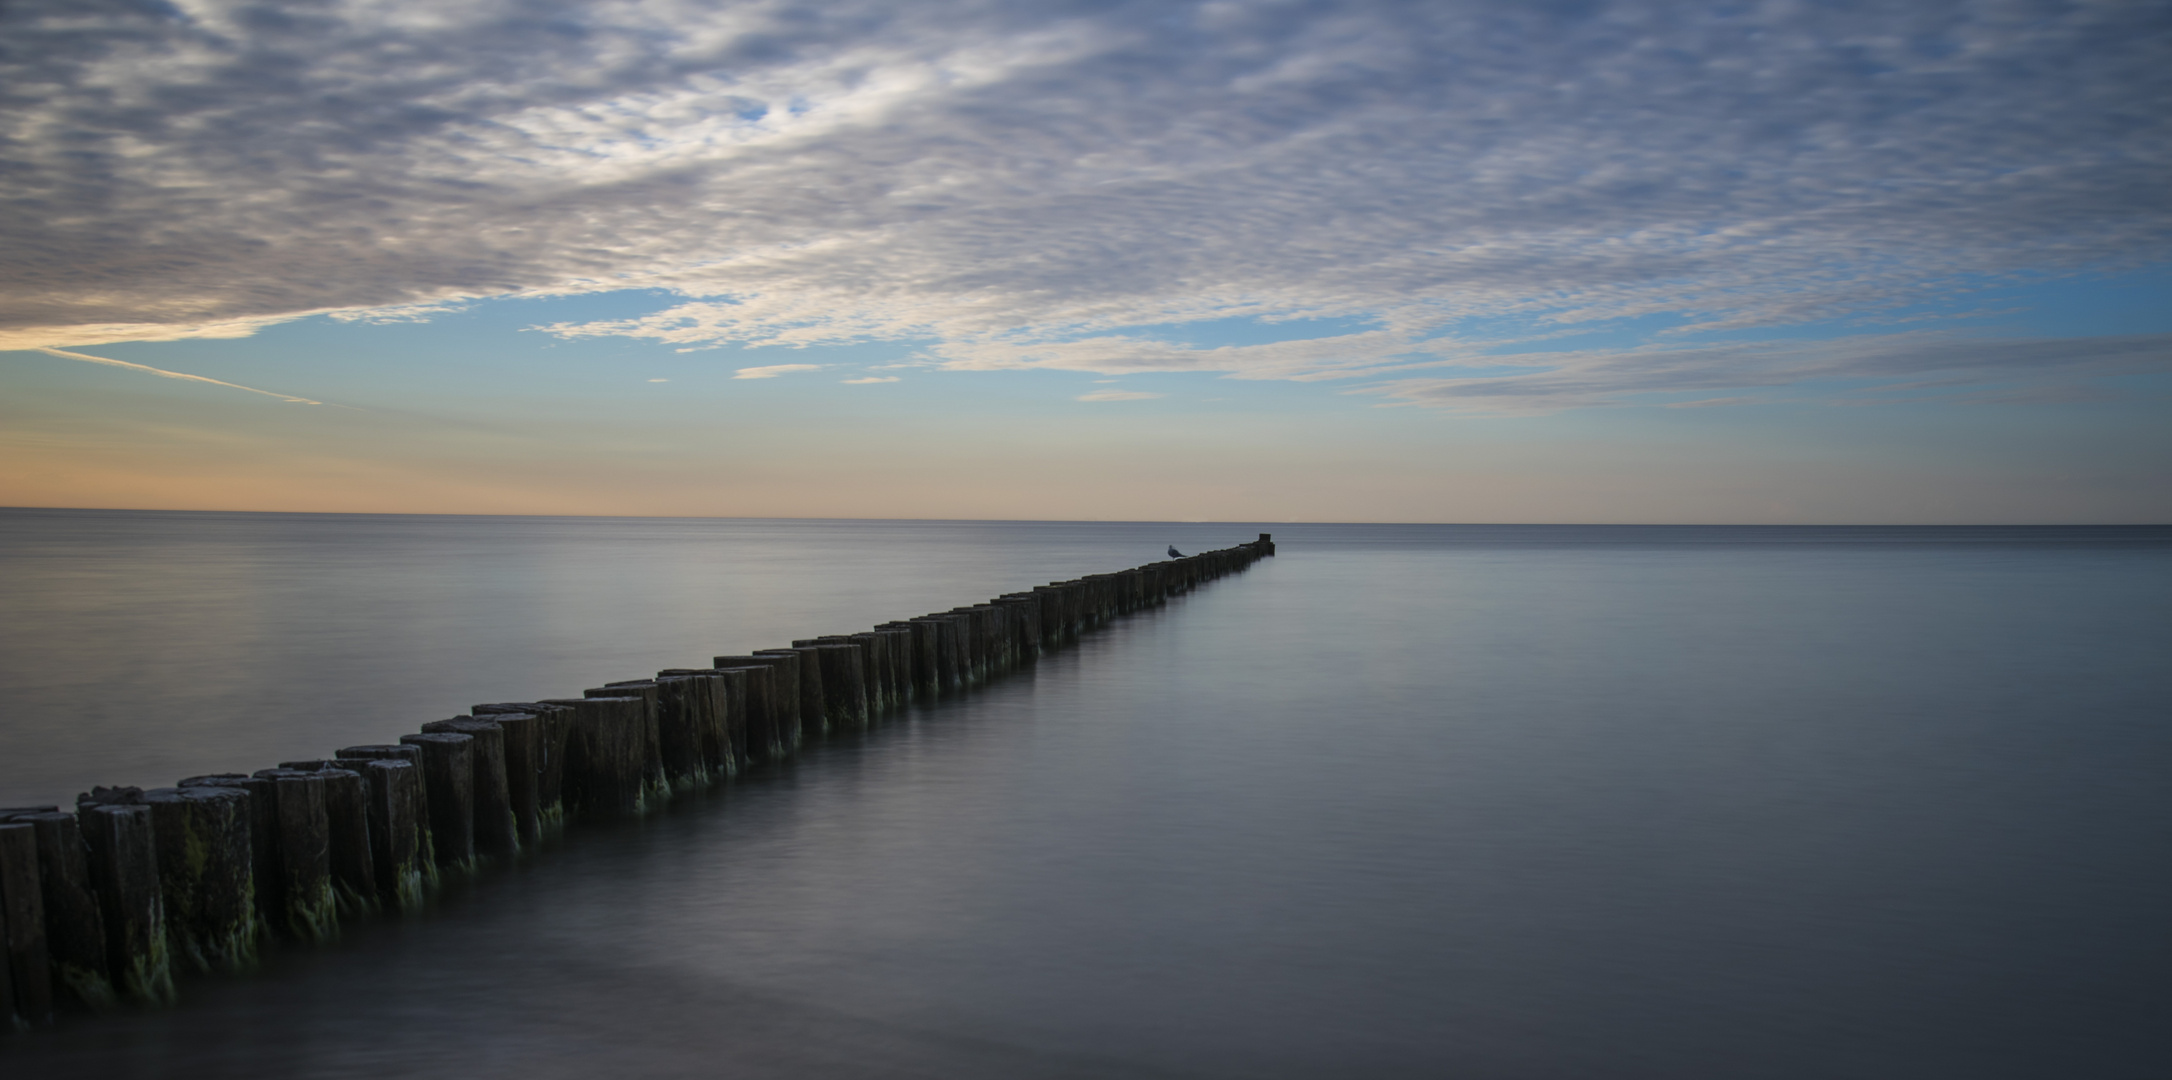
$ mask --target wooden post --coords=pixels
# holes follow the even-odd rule
[[[52,974],[48,948],[42,886],[40,881],[36,832],[30,824],[0,823],[0,941],[4,941],[5,961],[0,967],[0,1021],[40,1027],[52,1023],[54,999]]]
[[[513,817],[514,841],[523,849],[534,847],[540,840],[543,830],[540,789],[544,752],[542,719],[535,714],[524,712],[476,712],[476,718],[497,724],[502,745],[503,767],[509,809]]]
[[[847,636],[845,640],[860,647],[866,703],[866,722],[869,726],[894,707],[892,684],[894,680],[890,672],[888,641],[877,632],[864,632]]]
[[[742,755],[734,736],[734,728],[743,728],[743,719],[733,714],[744,710],[744,701],[734,706],[728,680],[721,671],[711,669],[667,669],[659,672],[657,678],[660,686],[672,680],[685,680],[690,684],[673,690],[689,698],[689,715],[693,718],[688,752],[696,768],[710,784],[727,782],[738,774]]]
[[[783,668],[767,662],[755,662],[756,658],[734,664],[731,658],[718,658],[717,672],[724,681],[726,696],[726,719],[732,742],[739,756],[741,772],[778,760],[788,754],[787,726],[797,715],[797,686],[786,688]]]
[[[805,715],[801,707],[805,699],[801,689],[799,657],[794,652],[782,655],[757,654],[742,656],[719,656],[713,660],[715,670],[726,671],[760,668],[768,673],[764,676],[749,676],[747,687],[749,702],[747,747],[752,763],[774,762],[795,753],[803,740]],[[756,710],[756,697],[761,698],[762,709]]]
[[[817,659],[798,649],[756,650],[754,657],[786,657],[791,659],[785,681],[797,687],[799,697],[797,710],[799,739],[786,743],[785,754],[793,753],[801,743],[825,736],[830,730],[824,687]]]
[[[269,936],[286,923],[287,899],[285,892],[286,874],[281,860],[277,808],[270,780],[238,773],[222,773],[183,778],[176,786],[181,788],[208,787],[238,788],[247,791],[253,888],[257,909],[256,922],[261,934]]]
[[[1010,616],[1012,647],[1017,665],[1033,664],[1043,653],[1042,622],[1039,597],[1031,593],[1006,594],[995,602],[1006,609]]]
[[[322,942],[338,937],[338,903],[331,879],[331,829],[324,780],[318,773],[283,769],[266,769],[254,775],[271,782],[281,866],[284,910],[274,929],[296,940]]]
[[[480,704],[471,708],[472,715],[497,720],[506,731],[508,781],[517,820],[522,823],[524,842],[557,833],[564,825],[564,764],[573,718],[571,708],[537,702]],[[523,716],[534,718],[530,724],[516,722]],[[523,775],[532,791],[523,794]],[[533,818],[532,829],[523,813]],[[507,717],[517,721],[509,727]]]
[[[389,883],[380,875],[380,892],[389,891],[401,908],[413,908],[440,884],[434,838],[430,825],[428,782],[419,747],[402,744],[375,744],[343,748],[335,752],[335,759],[343,762],[398,761],[411,767],[396,775],[363,769],[365,777],[372,785],[373,872],[388,865],[378,857],[379,847],[375,840],[378,815],[387,815],[388,826],[396,829],[403,820],[411,829],[410,840],[399,839],[403,834],[395,831],[385,851],[396,876]],[[403,800],[403,808],[378,807],[374,801],[380,798]],[[411,842],[412,871],[397,855]],[[406,880],[409,872],[420,874],[418,882]],[[383,779],[387,788],[381,792],[376,786]]]
[[[933,619],[918,618],[905,621],[905,625],[910,628],[912,636],[912,670],[916,699],[932,700],[939,696],[943,689],[941,655],[938,638],[939,634],[938,624]]]
[[[813,665],[821,682],[828,732],[832,734],[865,730],[868,725],[868,704],[862,646],[848,641],[820,641],[813,638],[794,643],[793,651],[801,654],[803,665]]]
[[[128,998],[158,1003],[170,1003],[174,995],[149,806],[143,806],[141,789],[99,789],[79,798],[78,813],[92,885],[104,917],[110,981]]]
[[[549,700],[545,703],[573,708],[573,728],[566,760],[566,794],[570,812],[597,815],[639,814],[649,806],[645,776],[645,739],[647,703],[641,696]]]
[[[409,746],[351,747],[338,752],[340,766],[358,772],[365,781],[373,877],[382,903],[402,911],[420,908],[437,880],[427,823],[427,797],[423,788],[419,749]],[[405,757],[389,752],[405,752]]]
[[[400,736],[400,743],[419,748],[428,803],[428,817],[436,862],[441,871],[472,871],[475,859],[472,737],[460,733],[424,733]]]
[[[263,928],[259,925],[250,830],[252,796],[247,790],[229,787],[160,788],[145,793],[155,841],[169,945],[175,961],[198,973],[231,972],[254,966]]]
[[[921,662],[925,664],[929,681],[928,693],[932,696],[942,696],[954,692],[962,685],[956,659],[955,627],[951,619],[930,615],[909,620],[916,628],[916,638],[921,644]]]
[[[50,808],[31,812],[13,811],[6,820],[32,826],[37,841],[39,873],[49,953],[57,990],[81,1006],[96,1009],[109,1007],[117,1000],[109,974],[102,913],[91,885],[87,856],[77,816]]]
[[[656,718],[657,751],[663,776],[675,792],[689,792],[707,787],[712,781],[710,764],[703,750],[703,735],[713,726],[711,689],[707,681],[689,676],[659,673],[655,679],[643,681],[655,688],[657,701]]]
[[[324,781],[324,796],[328,822],[331,877],[341,914],[352,918],[375,910],[379,905],[373,845],[370,833],[368,785],[353,761],[321,760],[282,762],[281,768],[313,773]]]
[[[472,803],[474,842],[479,855],[494,857],[511,857],[519,852],[519,830],[512,806],[503,730],[495,717],[461,717],[422,725],[423,734],[454,733],[468,735],[471,740],[469,751],[471,769],[470,788]]]
[[[876,626],[875,631],[884,637],[888,648],[896,707],[903,707],[920,697],[924,689],[918,663],[918,638],[912,624],[908,622],[890,622]]]
[[[654,680],[635,680],[584,690],[584,698],[638,698],[644,705],[636,733],[638,741],[635,750],[639,764],[644,808],[651,807],[669,799],[671,791],[662,762],[660,724],[661,694]]]

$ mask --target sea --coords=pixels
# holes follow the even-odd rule
[[[249,977],[188,980],[177,1007],[69,1017],[56,1030],[0,1035],[0,1077],[40,1077],[1467,1078],[1474,1080],[2159,1080],[2172,1074],[2172,528],[1585,526],[879,521],[397,516],[0,509],[0,804],[65,803],[94,784],[155,786],[383,741],[483,702],[575,696],[586,687],[979,601],[1004,592],[1274,534],[1277,556],[1105,628],[975,693],[911,707],[878,728],[638,821],[576,827],[552,850],[448,890],[428,913],[350,925],[336,945],[278,951]]]

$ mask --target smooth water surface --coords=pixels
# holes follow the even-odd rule
[[[150,783],[389,737],[475,701],[562,695],[613,678],[980,599],[997,592],[1275,531],[1280,556],[1110,629],[974,696],[916,709],[880,730],[640,823],[578,830],[547,857],[450,894],[430,917],[358,927],[335,949],[280,954],[256,978],[192,983],[180,1009],[94,1018],[0,1043],[6,1076],[1474,1077],[2157,1078],[2172,1070],[2172,530],[1575,528],[614,521],[0,512],[6,792],[55,799],[90,781]]]

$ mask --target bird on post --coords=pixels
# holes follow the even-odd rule
[[[1181,558],[1185,557],[1179,550],[1172,545],[1170,545],[1167,550],[1168,555],[1172,558]]]

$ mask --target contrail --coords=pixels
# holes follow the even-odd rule
[[[197,375],[175,372],[135,363],[46,347],[38,347],[37,351],[60,357],[113,366],[148,373],[167,378],[205,383],[272,397],[288,402],[315,405],[325,405],[321,401],[254,388]]]

